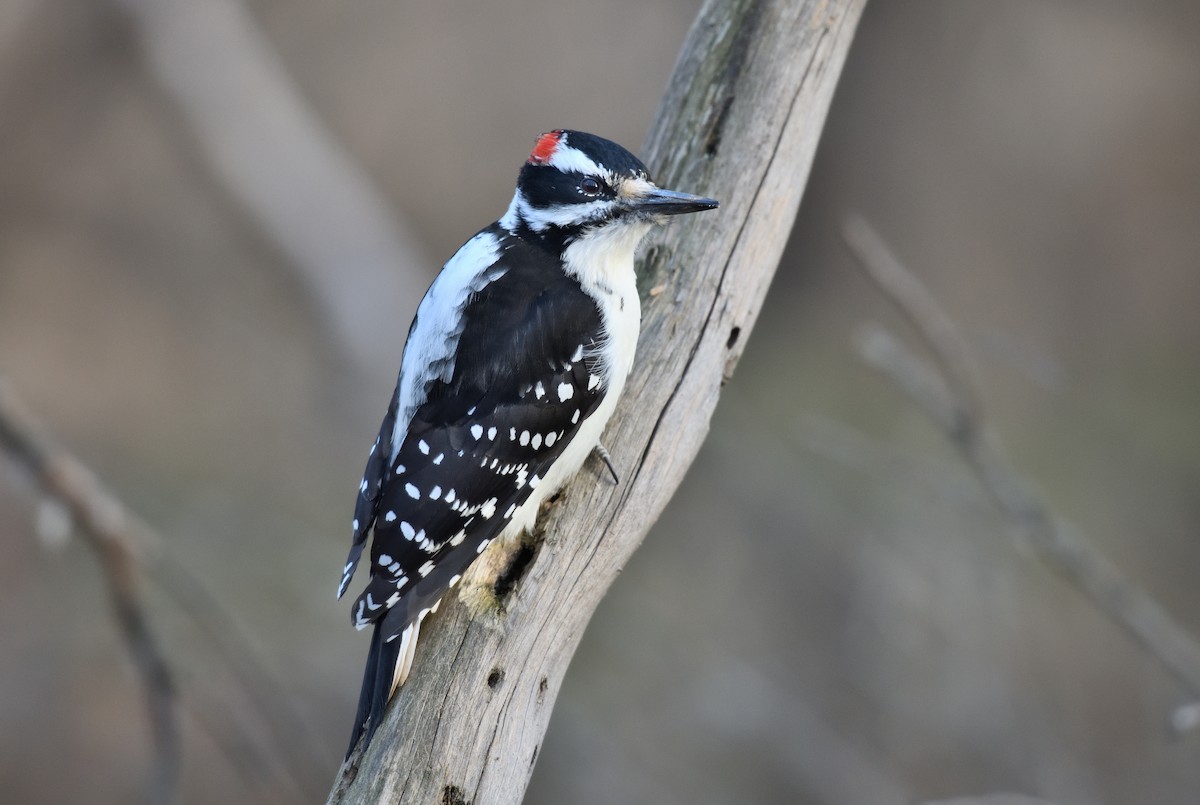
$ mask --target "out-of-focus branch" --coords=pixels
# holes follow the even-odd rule
[[[156,583],[187,615],[208,639],[212,654],[225,662],[245,708],[223,714],[212,708],[192,708],[192,715],[244,776],[272,800],[287,790],[289,798],[302,796],[302,791],[313,786],[319,755],[296,708],[291,705],[276,674],[270,672],[237,621],[199,579],[168,555],[159,536],[135,515],[74,456],[51,443],[5,380],[0,376],[0,448],[31,473],[39,487],[65,507],[100,560],[122,636],[145,686],[151,715],[156,758],[151,786],[151,802],[177,801],[181,752],[177,686],[148,621],[141,591],[144,580]]]
[[[1055,805],[1055,803],[1044,799],[1017,794],[999,793],[925,802],[923,805]]]
[[[1145,591],[1129,579],[1074,528],[1050,511],[1007,459],[998,438],[988,428],[970,368],[967,343],[930,293],[893,255],[864,220],[852,216],[843,227],[844,238],[868,278],[913,324],[936,361],[933,367],[880,327],[865,328],[857,344],[864,359],[904,391],[950,440],[1000,510],[1039,557],[1051,569],[1072,584],[1112,620],[1122,627],[1195,695],[1200,695],[1200,644]],[[1176,729],[1184,729],[1196,721],[1177,715],[1171,720]]]
[[[131,659],[143,682],[152,727],[155,758],[149,788],[150,800],[157,803],[178,802],[181,766],[181,742],[175,688],[172,675],[148,620],[141,596],[139,563],[130,521],[121,505],[80,462],[60,449],[50,446],[7,384],[0,378],[0,446],[28,469],[43,489],[66,506],[101,563],[117,622]]]
[[[941,374],[956,390],[953,400],[959,409],[953,414],[960,420],[955,427],[968,427],[982,422],[983,413],[974,367],[965,340],[958,336],[955,325],[926,287],[901,264],[863,218],[851,214],[844,223],[843,232],[845,240],[871,279],[912,325],[928,349]]]
[[[343,352],[364,368],[381,357],[394,361],[394,346],[403,343],[408,316],[395,316],[396,306],[409,299],[414,309],[425,289],[426,272],[431,269],[422,250],[360,167],[337,142],[297,91],[278,57],[240,0],[115,0],[133,20],[153,74],[181,110],[205,160],[220,183],[285,256],[304,281]]]

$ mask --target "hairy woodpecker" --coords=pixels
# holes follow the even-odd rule
[[[640,160],[612,141],[578,131],[558,130],[541,135],[520,173],[514,197],[504,217],[469,239],[445,265],[420,304],[407,338],[397,385],[359,487],[353,522],[353,541],[337,594],[345,594],[371,533],[370,580],[352,608],[356,628],[374,627],[349,753],[364,734],[369,742],[393,693],[409,672],[421,623],[492,542],[512,540],[533,525],[541,503],[560,488],[595,450],[631,367],[641,324],[633,257],[640,240],[665,216],[716,208],[718,201],[657,188]]]

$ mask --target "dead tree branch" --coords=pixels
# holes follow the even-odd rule
[[[38,486],[65,508],[99,558],[121,633],[146,691],[156,756],[149,796],[151,802],[177,801],[182,748],[179,721],[179,686],[151,628],[142,591],[144,582],[153,583],[173,600],[207,638],[211,656],[220,660],[231,674],[231,689],[244,704],[237,712],[221,713],[211,708],[190,708],[190,713],[250,783],[271,798],[286,790],[291,798],[313,788],[315,759],[320,757],[305,721],[289,699],[278,674],[272,673],[239,622],[198,578],[168,555],[158,534],[133,513],[72,454],[53,444],[4,379],[0,377],[0,448],[30,472]]]
[[[927,288],[890,253],[886,245],[861,218],[851,217],[844,226],[844,238],[867,277],[912,323],[935,360],[936,367],[927,363],[882,328],[871,327],[860,337],[859,350],[865,360],[907,394],[948,438],[991,499],[1044,564],[1079,590],[1084,596],[1122,628],[1187,688],[1190,694],[1200,696],[1200,644],[1156,600],[1113,565],[1079,531],[1054,514],[1034,492],[1008,460],[1000,442],[983,416],[978,387],[974,384],[966,342]],[[1194,722],[1183,707],[1172,720],[1178,730]]]
[[[544,535],[533,543],[534,556],[498,611],[472,618],[460,603],[448,600],[426,623],[413,674],[393,702],[368,751],[346,763],[330,797],[330,803],[429,802],[514,803],[521,801],[566,667],[598,602],[673,494],[702,443],[721,388],[741,354],[792,226],[829,103],[865,0],[709,0],[692,27],[643,153],[661,185],[720,198],[722,209],[709,220],[676,221],[652,246],[640,270],[645,308],[639,354],[622,403],[605,434],[623,484],[612,486],[601,468],[581,473],[544,518]]]
[[[155,757],[149,784],[149,800],[157,803],[178,802],[181,767],[181,746],[175,687],[170,670],[148,620],[142,598],[135,537],[130,533],[130,522],[123,507],[82,464],[63,451],[49,445],[7,384],[0,378],[0,445],[32,473],[38,485],[67,508],[99,559],[119,629],[131,659],[142,680],[152,728]]]

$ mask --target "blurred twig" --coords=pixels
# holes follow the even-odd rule
[[[974,473],[986,492],[1046,565],[1081,591],[1091,602],[1121,626],[1194,694],[1200,695],[1200,643],[1178,624],[1149,594],[1125,576],[1075,529],[1056,517],[1032,491],[1006,457],[998,438],[987,428],[965,340],[922,283],[898,261],[864,220],[854,215],[846,221],[842,235],[866,275],[913,324],[937,364],[932,367],[884,329],[874,325],[863,330],[857,347],[865,360],[903,390],[944,433]],[[1193,721],[1176,717],[1172,723],[1180,730]]]
[[[393,348],[404,341],[406,316],[396,316],[396,306],[410,299],[413,309],[425,290],[425,278],[433,265],[364,172],[318,118],[291,81],[282,62],[240,0],[114,0],[132,18],[152,74],[180,109],[202,156],[215,177],[288,260],[289,265],[301,276],[342,350],[361,367],[372,366],[379,357],[394,360]]]
[[[212,592],[187,569],[167,555],[158,536],[138,518],[76,458],[41,435],[43,430],[0,376],[0,447],[31,472],[39,486],[65,506],[99,557],[123,637],[146,688],[154,734],[156,759],[151,791],[153,802],[177,801],[181,754],[177,690],[171,670],[152,632],[140,590],[143,580],[156,582],[198,626],[230,670],[244,700],[258,714],[270,733],[268,738],[255,738],[241,710],[225,719],[212,712],[195,712],[198,721],[241,772],[254,779],[275,773],[278,786],[299,793],[304,780],[311,785],[319,757],[297,708],[286,699],[286,689],[267,668],[250,638]],[[284,759],[303,748],[302,756]]]
[[[78,460],[60,449],[50,446],[7,384],[0,378],[0,445],[17,461],[29,469],[42,489],[65,505],[99,558],[119,628],[131,659],[142,678],[153,732],[155,757],[149,788],[151,802],[178,802],[181,767],[181,745],[175,686],[171,672],[147,618],[140,590],[140,573],[132,522],[121,505]]]
[[[927,801],[922,805],[1056,805],[1049,800],[1019,794],[999,793],[932,801]]]
[[[948,316],[925,286],[901,264],[863,218],[851,214],[844,223],[843,237],[870,278],[914,327],[928,349],[946,383],[954,387],[956,394],[945,396],[955,410],[942,413],[953,417],[955,428],[981,426],[983,414],[974,368],[967,345]]]

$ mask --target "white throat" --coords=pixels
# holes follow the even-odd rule
[[[635,221],[600,227],[570,244],[564,251],[565,271],[579,281],[582,289],[595,300],[599,308],[604,329],[602,341],[595,353],[602,369],[601,378],[612,398],[619,395],[632,364],[640,328],[640,305],[634,269],[634,256],[637,248],[652,226],[650,222]]]

